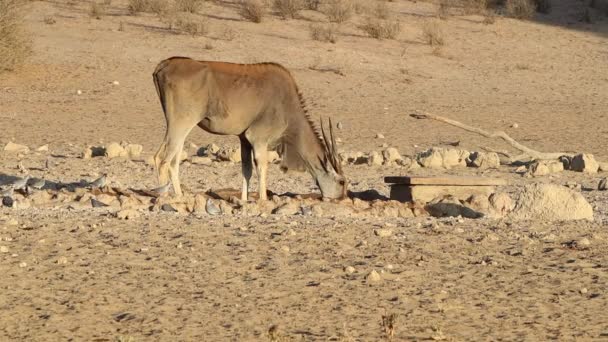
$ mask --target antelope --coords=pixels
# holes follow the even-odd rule
[[[204,130],[213,134],[238,136],[240,142],[242,166],[242,186],[241,199],[247,202],[254,161],[257,170],[259,201],[267,200],[267,178],[268,150],[276,150],[282,158],[281,170],[285,172],[292,170],[309,172],[319,188],[323,198],[340,199],[346,197],[347,181],[343,173],[331,122],[328,137],[321,119],[321,130],[315,125],[306,109],[304,101],[293,77],[287,69],[276,63],[241,64],[216,61],[199,61],[184,57],[173,57],[160,62],[153,73],[153,78],[166,121],[166,131],[165,136],[154,158],[158,179],[161,185],[168,184],[169,175],[176,197],[182,195],[178,174],[180,161],[179,157],[188,133],[197,125]]]

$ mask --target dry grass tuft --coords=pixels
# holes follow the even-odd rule
[[[536,0],[536,10],[541,13],[545,14],[549,14],[551,12],[552,8],[552,4],[551,0]]]
[[[401,24],[397,21],[387,20],[383,20],[376,18],[367,18],[366,23],[359,27],[371,37],[378,39],[395,39],[401,30]]]
[[[25,1],[21,0],[0,0],[0,72],[14,69],[18,65],[31,53],[31,43],[29,34],[23,30],[22,24],[24,20],[24,9]]]
[[[488,0],[464,0],[463,2],[463,6],[464,14],[470,15],[471,14],[481,14],[485,13],[485,12],[488,7]]]
[[[175,2],[175,6],[176,10],[181,12],[196,13],[199,11],[202,6],[203,2],[203,0],[176,0]]]
[[[274,0],[273,5],[274,8],[281,17],[286,18],[296,18],[300,10],[304,9],[304,0]]]
[[[448,1],[449,0],[440,0],[438,4],[436,15],[438,18],[443,20],[447,19],[450,15],[450,7]]]
[[[337,36],[339,29],[338,25],[329,23],[330,24],[311,24],[309,28],[310,32],[311,39],[318,41],[336,43],[338,39]]]
[[[505,7],[506,13],[510,16],[514,18],[521,19],[529,19],[533,17],[535,13],[536,6],[532,0],[506,0]]]
[[[353,4],[351,0],[328,0],[326,8],[325,6],[324,12],[327,16],[329,21],[335,23],[342,23],[346,21],[352,17],[353,9]]]
[[[393,341],[394,336],[396,328],[396,325],[397,315],[393,313],[391,314],[383,315],[381,324],[383,329],[384,337],[385,335],[386,340],[391,341]]]
[[[430,21],[426,21],[422,29],[423,40],[428,44],[432,46],[443,46],[445,42],[444,38],[443,33],[438,22],[434,20]]]
[[[204,36],[208,31],[208,24],[205,18],[201,17],[182,14],[184,15],[174,15],[166,18],[169,24],[169,28],[179,33],[189,34],[193,36]]]
[[[56,23],[56,19],[52,16],[45,16],[43,20],[44,23],[48,25],[52,25]]]
[[[105,13],[105,8],[101,5],[95,2],[92,2],[90,6],[89,13],[90,17],[95,19],[100,20]]]
[[[260,0],[243,0],[241,4],[240,12],[239,12],[242,17],[247,20],[256,23],[261,23],[263,19],[265,12],[265,4]]]
[[[304,7],[305,9],[317,11],[319,8],[321,4],[321,1],[319,0],[304,0]]]
[[[149,0],[129,0],[128,3],[127,7],[129,11],[132,15],[137,13],[142,12],[148,11],[149,7]]]
[[[376,18],[383,19],[388,19],[390,15],[390,12],[386,1],[378,1],[375,7],[374,8],[374,15]]]

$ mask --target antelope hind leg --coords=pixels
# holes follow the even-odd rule
[[[253,168],[252,161],[252,146],[244,137],[240,137],[241,152],[242,174],[243,183],[242,184],[242,188],[241,201],[248,201],[248,194],[250,182],[252,175]]]
[[[259,146],[254,146],[254,153],[257,170],[259,183],[259,201],[267,201],[267,190],[266,177],[268,162],[268,153],[266,144]]]

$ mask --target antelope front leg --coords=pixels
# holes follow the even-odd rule
[[[266,145],[254,148],[254,152],[256,165],[257,169],[259,184],[259,201],[267,201],[267,186],[266,182],[267,164],[268,156],[267,158],[268,150]]]

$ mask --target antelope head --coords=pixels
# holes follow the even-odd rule
[[[320,161],[324,172],[317,175],[316,180],[322,194],[323,198],[338,199],[346,197],[348,183],[343,173],[340,157],[337,150],[337,146],[333,131],[333,125],[331,119],[329,119],[329,137],[327,136],[322,119],[321,122],[321,130],[324,141],[324,154]]]

